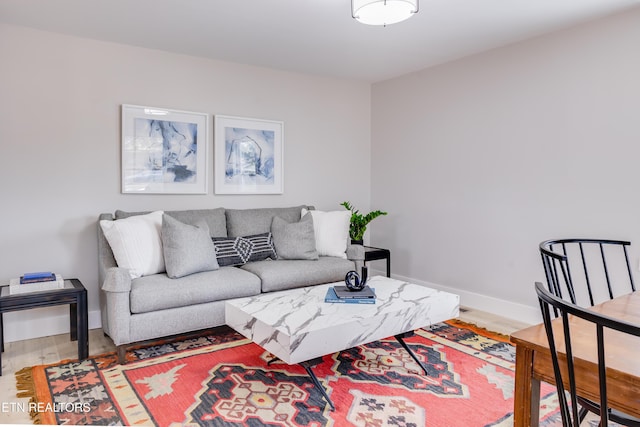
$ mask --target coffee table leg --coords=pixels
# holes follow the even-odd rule
[[[395,336],[396,339],[409,354],[418,364],[423,370],[425,375],[429,376],[428,375],[427,369],[423,363],[417,356],[409,347],[405,342],[403,338],[405,338],[414,335],[413,331],[401,334]]]
[[[330,406],[332,411],[335,411],[335,407],[333,403],[327,394],[325,388],[321,384],[315,374],[312,370],[312,367],[317,365],[322,362],[322,358],[318,358],[299,363],[304,368],[316,387],[321,393]]]

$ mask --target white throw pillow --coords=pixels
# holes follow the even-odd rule
[[[133,216],[113,221],[101,220],[100,225],[109,244],[119,267],[128,269],[132,279],[147,275],[164,272],[165,268],[161,235],[163,211],[158,211],[147,214]]]
[[[301,214],[303,216],[308,212],[312,214],[316,244],[316,250],[320,256],[332,256],[336,257],[347,258],[346,252],[348,241],[351,212],[347,211],[331,211],[327,212],[314,210],[308,210],[303,208]]]

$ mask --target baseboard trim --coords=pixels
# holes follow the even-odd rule
[[[69,333],[70,330],[68,307],[65,314],[43,316],[36,319],[25,317],[30,310],[15,312],[4,313],[4,339],[5,343]],[[101,328],[101,312],[98,310],[88,312],[88,323],[89,329]]]
[[[507,318],[530,324],[538,324],[542,322],[542,318],[538,307],[533,307],[510,301],[459,289],[449,287],[408,277],[393,274],[392,277],[396,279],[459,295],[461,300],[461,306],[488,312]],[[373,275],[384,275],[387,273],[380,270],[371,270]]]

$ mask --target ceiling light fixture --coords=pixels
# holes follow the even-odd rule
[[[418,12],[419,7],[418,0],[351,0],[352,13],[352,17],[363,24],[374,25],[380,25],[384,26],[400,22],[409,18]]]

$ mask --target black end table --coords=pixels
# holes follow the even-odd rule
[[[391,259],[390,250],[376,247],[364,246],[365,254],[364,260],[366,264],[367,261],[379,260],[386,259],[386,276],[391,278]]]
[[[82,360],[87,358],[89,354],[88,341],[88,319],[87,292],[82,283],[77,279],[69,279],[64,281],[64,288],[11,295],[8,285],[1,287],[0,300],[0,350],[4,352],[3,315],[6,312],[42,307],[69,304],[70,308],[70,337],[72,341],[78,341],[78,359]],[[1,351],[0,354],[0,375],[2,375],[1,368]]]

